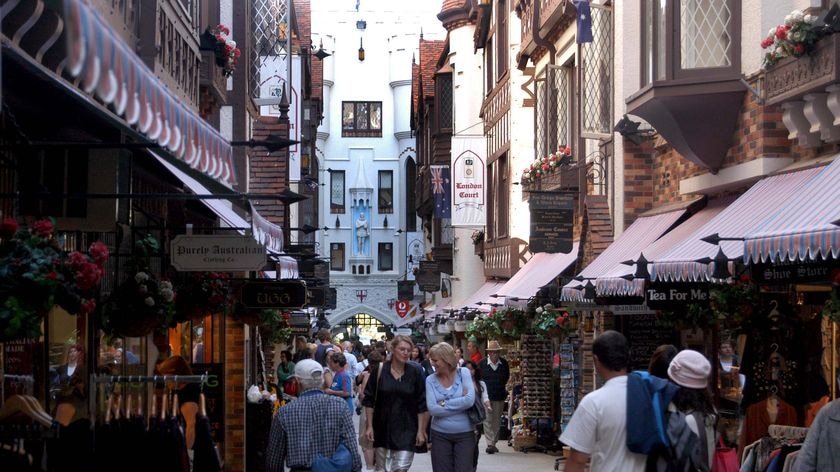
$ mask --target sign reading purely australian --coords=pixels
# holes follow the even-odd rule
[[[261,270],[267,263],[265,247],[251,237],[239,235],[178,235],[172,240],[170,250],[171,264],[179,271],[224,271],[228,272],[239,271],[252,271]]]
[[[573,244],[574,202],[575,192],[531,192],[529,197],[530,215],[530,228],[529,247],[532,253],[540,252],[555,253],[569,253],[572,249]]]

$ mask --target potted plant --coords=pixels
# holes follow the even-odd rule
[[[532,333],[539,335],[546,335],[563,339],[569,336],[577,327],[577,319],[564,310],[557,309],[553,304],[547,304],[536,308],[536,315],[532,323]]]
[[[36,221],[29,227],[20,227],[15,219],[7,217],[0,224],[0,342],[9,340],[40,336],[42,318],[56,305],[73,315],[92,313],[96,307],[96,294],[104,274],[104,265],[109,256],[108,248],[101,242],[94,242],[85,254],[79,251],[66,252],[62,248],[62,241],[54,235],[55,225],[53,219],[43,219]]]
[[[802,11],[796,10],[786,16],[783,23],[770,29],[767,36],[763,38],[760,44],[763,49],[767,50],[764,57],[763,64],[765,68],[772,66],[782,59],[788,57],[799,57],[813,52],[816,42],[827,34],[827,30],[816,27],[817,16],[806,14]]]
[[[127,278],[110,294],[101,310],[101,326],[106,333],[118,336],[133,337],[145,336],[158,328],[172,326],[175,321],[175,291],[171,281],[159,279],[150,269],[151,256],[160,252],[159,242],[150,234],[136,242],[133,248],[132,257],[128,263]]]
[[[521,183],[524,185],[530,184],[549,174],[553,173],[562,166],[566,166],[572,163],[572,149],[562,144],[555,153],[551,153],[547,156],[537,159],[524,169],[522,173]]]
[[[214,27],[208,27],[204,34],[205,38],[201,42],[210,42],[215,55],[216,65],[222,68],[224,77],[230,77],[234,71],[238,62],[241,52],[236,43],[230,36],[230,30],[225,24],[219,24]]]
[[[223,272],[190,272],[180,280],[177,286],[178,295],[176,305],[179,318],[183,320],[199,320],[208,315],[226,313],[231,300],[230,287],[230,274]]]

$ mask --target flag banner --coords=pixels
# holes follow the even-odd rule
[[[587,0],[573,0],[574,5],[577,10],[577,28],[576,43],[589,43],[593,42],[592,23],[590,6],[590,2]]]
[[[444,166],[439,165],[430,167],[431,182],[435,205],[435,210],[434,215],[438,218],[451,218],[451,183],[449,166]]]
[[[486,143],[484,137],[468,136],[453,136],[452,141],[452,152],[453,158],[452,177],[453,182],[452,195],[452,226],[484,226],[486,219],[486,203],[485,156]]]

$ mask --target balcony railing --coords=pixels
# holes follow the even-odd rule
[[[504,239],[484,242],[484,273],[485,277],[490,277],[511,278],[526,261],[523,254],[527,251],[527,243],[521,239],[513,238],[508,238]]]
[[[786,58],[767,68],[764,87],[767,105],[781,104],[783,112],[783,121],[789,132],[788,139],[797,140],[799,145],[807,147],[819,146],[824,142],[834,142],[840,140],[840,93],[840,34],[834,34],[820,40],[810,55]]]

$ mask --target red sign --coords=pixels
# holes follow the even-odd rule
[[[400,318],[404,318],[410,310],[411,306],[410,301],[406,300],[398,300],[395,304],[395,310]]]

